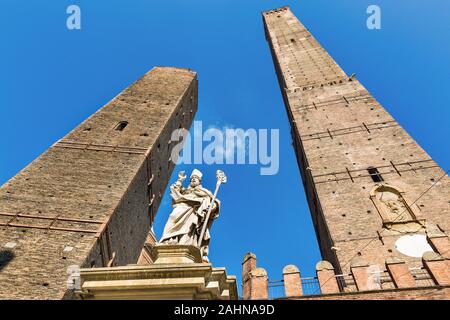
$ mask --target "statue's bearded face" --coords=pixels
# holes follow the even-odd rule
[[[190,186],[194,188],[198,186],[199,184],[200,186],[200,179],[196,176],[192,176],[190,180]]]

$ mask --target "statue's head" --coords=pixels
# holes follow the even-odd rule
[[[200,185],[201,183],[202,174],[199,170],[195,169],[194,169],[191,174],[190,179],[190,187],[194,188]]]
[[[201,182],[200,178],[196,176],[192,176],[190,180],[190,186],[194,188],[195,187],[196,187],[201,184]]]

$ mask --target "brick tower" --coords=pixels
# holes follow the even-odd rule
[[[76,265],[86,268],[93,267],[124,265],[137,262],[174,165],[170,158],[172,145],[170,138],[172,131],[179,128],[189,128],[197,109],[197,84],[196,73],[185,69],[156,67],[117,96],[48,150],[0,188],[0,299],[58,299],[71,297],[66,288],[67,266]]]
[[[337,272],[349,272],[351,266],[358,266],[358,261],[366,261],[378,265],[384,265],[387,258],[394,256],[413,264],[421,264],[423,252],[433,250],[448,258],[450,247],[448,237],[450,230],[450,178],[375,99],[354,76],[348,76],[297,19],[288,7],[263,12],[263,21],[290,124],[293,142],[322,256],[326,260],[332,263]]]

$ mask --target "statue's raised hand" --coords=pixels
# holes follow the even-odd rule
[[[180,171],[178,174],[178,179],[174,185],[177,188],[181,188],[182,184],[182,183],[186,178],[185,172],[184,171]]]
[[[178,174],[178,181],[183,182],[186,178],[186,176],[185,171],[180,171]]]

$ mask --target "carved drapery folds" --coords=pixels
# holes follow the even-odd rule
[[[424,224],[424,220],[417,217],[405,198],[405,192],[398,188],[387,184],[378,184],[371,190],[370,197],[378,211],[383,222],[383,226],[386,228],[401,232],[416,232],[420,230]]]

